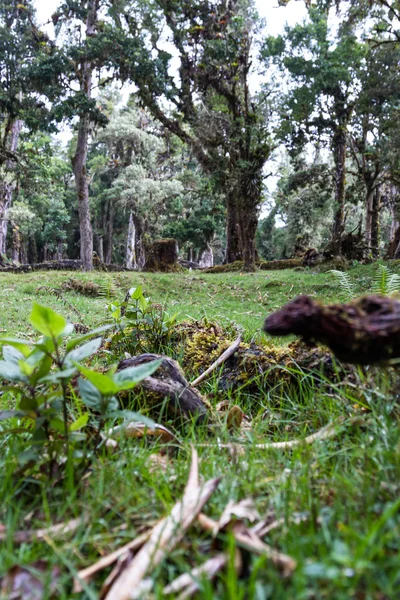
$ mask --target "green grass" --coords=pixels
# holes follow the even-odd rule
[[[0,555],[0,575],[16,564],[26,566],[41,557],[62,570],[57,583],[57,598],[98,598],[99,589],[109,571],[102,572],[82,594],[72,595],[70,583],[75,572],[127,542],[169,511],[182,494],[189,468],[191,444],[209,443],[210,447],[199,447],[201,478],[222,477],[220,484],[203,511],[217,520],[228,501],[252,497],[262,517],[269,511],[286,522],[267,536],[265,542],[296,559],[299,565],[291,578],[285,580],[267,559],[246,553],[240,577],[231,569],[221,574],[213,584],[205,583],[198,599],[334,599],[391,600],[399,597],[400,585],[400,447],[398,393],[395,373],[385,370],[371,372],[361,370],[353,383],[333,386],[309,374],[299,374],[297,387],[267,389],[259,382],[255,393],[220,392],[216,375],[200,388],[214,404],[227,398],[241,406],[251,420],[251,427],[240,435],[245,438],[245,453],[231,457],[229,450],[219,448],[216,442],[236,442],[239,435],[228,433],[223,415],[216,415],[212,429],[188,423],[172,424],[183,446],[170,455],[167,471],[152,471],[149,456],[162,448],[152,442],[125,440],[112,456],[104,451],[78,489],[66,479],[61,485],[50,485],[42,478],[22,481],[15,478],[12,458],[24,449],[21,439],[0,436],[0,521],[8,530]],[[224,323],[231,320],[243,327],[246,339],[259,338],[264,316],[298,294],[308,293],[325,302],[343,299],[344,295],[331,275],[289,271],[261,272],[252,275],[229,274],[205,275],[195,273],[170,275],[146,274],[76,274],[80,279],[101,282],[112,280],[121,299],[129,287],[142,284],[146,293],[181,319],[206,317]],[[0,275],[0,328],[3,334],[24,335],[31,333],[27,320],[33,299],[49,306],[76,322],[77,318],[52,294],[36,292],[38,285],[59,286],[71,273],[37,273],[26,275]],[[162,587],[190,567],[201,564],[221,548],[233,553],[233,541],[226,533],[215,542],[195,524],[185,539],[151,575],[155,583],[154,598],[162,598]],[[39,528],[85,514],[86,522],[75,532],[60,539],[16,544],[13,537],[14,530]],[[286,450],[260,450],[254,444],[302,438],[343,417],[343,427],[335,438]],[[100,325],[105,316],[106,298],[89,298],[70,292],[63,294],[83,315],[88,326]],[[359,293],[371,290],[376,265],[350,270],[350,275]],[[293,523],[294,516],[304,517],[300,524]],[[356,415],[360,419],[351,425],[348,421]]]

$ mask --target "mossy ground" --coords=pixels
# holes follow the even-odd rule
[[[0,523],[8,530],[0,555],[0,575],[16,564],[28,565],[41,557],[62,570],[57,583],[57,598],[96,598],[107,573],[103,573],[80,594],[72,595],[71,582],[76,572],[132,539],[145,527],[166,514],[181,495],[189,471],[190,444],[212,444],[199,448],[201,477],[223,477],[204,512],[217,520],[228,501],[252,497],[262,516],[271,511],[285,523],[266,537],[266,542],[296,559],[299,564],[292,578],[284,580],[268,560],[249,554],[240,577],[231,567],[213,583],[203,583],[199,599],[330,599],[391,600],[398,597],[400,586],[400,426],[396,371],[358,369],[356,381],[344,383],[324,381],[324,377],[293,367],[286,367],[296,379],[296,387],[275,385],[266,389],[256,376],[251,392],[245,387],[222,389],[217,371],[200,387],[214,407],[222,400],[239,405],[250,419],[251,427],[240,433],[229,433],[224,414],[217,415],[212,427],[172,422],[164,411],[158,412],[162,423],[175,429],[183,447],[170,457],[166,469],[155,468],[149,456],[162,450],[157,443],[130,439],[122,441],[117,453],[100,455],[78,490],[67,478],[62,486],[15,479],[13,458],[23,449],[23,439],[0,437]],[[121,300],[129,287],[142,284],[146,293],[182,321],[205,318],[227,328],[234,323],[243,329],[245,344],[262,340],[261,328],[265,315],[302,292],[329,303],[346,297],[330,274],[307,270],[218,274],[189,273],[173,274],[73,274],[83,281],[113,285]],[[36,290],[40,284],[59,288],[71,273],[38,273],[23,275],[0,275],[0,327],[3,335],[33,335],[27,321],[33,299],[47,305],[76,321],[69,308],[49,292]],[[154,598],[162,598],[162,586],[190,567],[199,565],[216,552],[210,537],[194,525],[186,538],[151,575],[155,582]],[[87,518],[78,530],[61,538],[18,544],[14,540],[15,529],[35,529],[83,515]],[[255,444],[301,438],[342,417],[345,425],[338,437],[290,450],[260,450]],[[63,295],[79,310],[89,328],[100,324],[105,318],[106,297],[87,297],[75,291],[66,291]],[[352,269],[348,272],[360,294],[371,290],[376,264]],[[218,446],[218,442],[240,442],[245,446],[243,454],[234,456]],[[233,555],[234,545],[229,535],[220,540],[221,547]],[[360,417],[354,425],[346,426],[349,418]],[[304,516],[301,524],[294,524],[293,517]],[[146,410],[145,397],[141,396],[142,410]]]

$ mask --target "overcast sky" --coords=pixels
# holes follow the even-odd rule
[[[286,21],[291,25],[302,20],[306,13],[306,9],[303,2],[291,2],[288,7],[278,7],[278,0],[254,0],[261,17],[266,18],[268,33],[275,34],[282,32]],[[59,3],[52,0],[33,0],[36,7],[39,22],[43,24],[48,21]]]

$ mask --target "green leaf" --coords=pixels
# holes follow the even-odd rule
[[[32,385],[36,385],[38,381],[46,376],[50,371],[53,361],[51,357],[44,355],[39,366],[35,370],[33,374],[30,379]]]
[[[115,395],[119,390],[119,389],[113,378],[107,375],[92,371],[91,370],[76,363],[74,364],[78,369],[99,391],[102,395],[106,396],[110,395],[111,396]]]
[[[26,357],[31,353],[33,344],[32,345],[30,341],[23,340],[16,338],[0,338],[0,344],[3,343],[16,348],[17,349]]]
[[[0,361],[0,376],[10,381],[28,383],[28,379],[22,372],[19,365],[10,362]]]
[[[40,305],[36,303],[34,303],[30,318],[30,322],[36,330],[43,334],[45,337],[55,338],[63,334],[67,327],[67,322],[65,318],[51,309]]]
[[[6,362],[10,362],[16,364],[22,359],[24,359],[24,356],[20,350],[10,345],[5,345],[3,348],[3,357]]]
[[[78,379],[78,386],[80,395],[84,403],[89,407],[93,409],[99,410],[101,406],[102,400],[102,396],[98,390],[90,381],[82,379]]]
[[[124,390],[129,389],[138,383],[145,378],[151,375],[158,369],[162,362],[162,358],[145,364],[126,368],[127,369],[123,369],[114,375],[114,380],[117,385],[119,390]]]
[[[19,360],[18,364],[21,371],[21,372],[29,378],[32,374],[34,370],[34,366],[23,360]]]
[[[151,429],[156,428],[156,422],[149,418],[141,414],[134,411],[124,410],[120,410],[116,416],[125,418],[125,426],[130,422],[138,422],[142,423]]]
[[[77,431],[82,428],[86,426],[89,418],[89,415],[90,414],[86,413],[82,415],[75,421],[70,425],[69,430],[72,432]]]
[[[69,352],[82,343],[87,340],[99,334],[109,330],[115,326],[113,324],[109,324],[95,329],[83,335],[73,339],[68,342],[66,346],[66,351]]]
[[[58,383],[63,379],[68,379],[72,377],[76,371],[76,368],[70,368],[51,373],[43,378],[38,382],[43,383],[47,382],[54,383]]]
[[[0,421],[5,420],[16,417],[20,417],[24,416],[24,412],[19,410],[2,410],[4,411],[0,411]]]
[[[36,410],[38,405],[36,399],[29,397],[24,396],[21,400],[18,407],[21,410],[28,411],[32,411]]]
[[[102,342],[102,338],[98,337],[69,352],[66,356],[64,360],[65,364],[71,364],[82,361],[95,353],[100,347]]]

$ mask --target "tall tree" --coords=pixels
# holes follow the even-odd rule
[[[22,4],[16,0],[0,0],[0,254],[4,254],[6,250],[7,220],[7,212],[11,205],[13,192],[15,187],[15,174],[18,162],[21,158],[17,151],[21,131],[24,123],[27,128],[34,129],[38,127],[44,114],[44,106],[35,92],[35,88],[29,76],[29,67],[35,60],[38,48],[47,46],[48,38],[38,30],[35,24],[35,13],[32,2],[28,0]]]
[[[127,10],[126,19],[132,35],[136,36],[138,30],[151,27],[147,71],[133,64],[130,75],[137,86],[141,100],[162,124],[189,145],[204,170],[213,177],[216,185],[225,197],[227,221],[227,237],[226,262],[244,259],[245,268],[251,270],[255,267],[255,237],[263,185],[263,167],[272,150],[262,109],[263,101],[251,94],[249,78],[252,66],[252,48],[258,20],[250,0],[234,0],[213,2],[206,0],[155,0],[151,6],[152,12],[139,23],[131,17],[132,11]],[[167,70],[171,56],[166,53],[160,40],[166,24],[179,59],[179,77],[170,76]],[[167,101],[174,110],[168,110]]]
[[[284,36],[267,39],[264,50],[264,56],[267,61],[272,60],[287,74],[292,85],[284,101],[284,117],[282,121],[282,136],[296,152],[303,149],[307,142],[319,140],[327,134],[332,149],[335,166],[334,176],[336,209],[332,229],[331,250],[336,253],[340,253],[345,223],[344,219],[347,145],[349,124],[354,110],[357,93],[358,71],[362,63],[365,51],[363,44],[359,42],[351,25],[347,22],[342,23],[334,40],[328,24],[329,11],[319,8],[310,8],[308,21],[291,29],[287,27]]]

